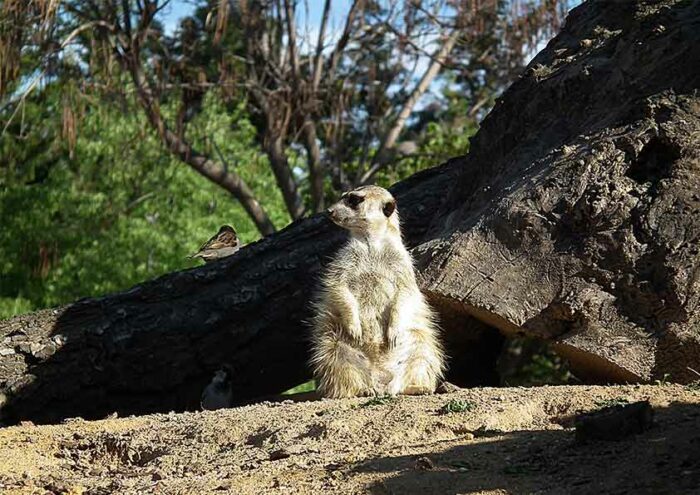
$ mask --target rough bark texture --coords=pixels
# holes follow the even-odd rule
[[[580,373],[606,380],[637,381],[669,376],[679,382],[698,378],[689,368],[700,369],[700,256],[700,95],[700,2],[590,2],[572,11],[561,34],[533,60],[525,74],[511,87],[483,123],[455,185],[434,218],[418,257],[426,288],[434,297],[450,301],[457,312],[468,313],[507,333],[522,332],[552,341]]]
[[[648,4],[629,2],[589,2],[573,11],[563,32],[534,60],[522,78],[505,93],[475,139],[470,155],[418,174],[394,186],[407,242],[414,250],[426,291],[442,316],[453,372],[464,383],[490,383],[500,338],[494,327],[506,334],[529,334],[551,341],[581,375],[601,380],[643,381],[670,375],[675,382],[696,379],[689,367],[700,371],[699,273],[700,201],[700,95],[700,3],[682,1]],[[97,417],[117,410],[121,414],[198,408],[200,393],[217,368],[226,362],[236,367],[235,394],[240,401],[283,390],[306,379],[308,303],[321,265],[342,242],[343,234],[321,217],[303,220],[240,251],[235,257],[200,268],[171,274],[121,294],[82,301],[65,308],[40,312],[0,323],[0,402],[2,421],[52,421],[71,416]]]

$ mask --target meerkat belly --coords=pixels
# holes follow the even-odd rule
[[[379,348],[386,342],[386,336],[390,307],[395,297],[396,290],[394,281],[384,273],[379,273],[375,271],[363,271],[354,274],[349,281],[349,286],[358,303],[360,320],[362,329],[362,342],[369,348]]]

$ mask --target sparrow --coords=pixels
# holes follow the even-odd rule
[[[226,368],[222,368],[217,371],[209,384],[205,388],[202,393],[200,405],[203,410],[213,410],[230,407],[232,404],[233,398],[231,378],[231,374],[230,370]]]
[[[240,249],[240,244],[235,230],[230,225],[225,225],[221,227],[216,235],[203,244],[197,252],[189,256],[190,259],[195,258],[200,258],[207,262],[215,261],[234,254]]]

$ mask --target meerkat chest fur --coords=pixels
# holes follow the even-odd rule
[[[411,294],[420,295],[415,279],[411,257],[403,245],[398,234],[387,234],[384,239],[376,239],[371,244],[363,239],[351,237],[328,268],[326,279],[326,283],[344,285],[356,301],[361,330],[360,343],[366,347],[376,347],[387,343],[387,335],[393,314],[402,310],[395,305],[404,303]],[[335,312],[342,312],[345,308],[341,305],[332,307]],[[344,315],[339,315],[341,322]]]

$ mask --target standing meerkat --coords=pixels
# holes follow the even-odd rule
[[[343,194],[339,201],[328,209],[330,220],[350,232],[350,238],[324,272],[315,304],[316,313],[313,320],[312,339],[313,348],[311,361],[321,395],[334,398],[376,394],[420,394],[433,392],[444,371],[444,354],[438,339],[438,331],[434,315],[417,286],[412,259],[402,241],[398,214],[395,200],[387,190],[376,186],[365,186]]]

